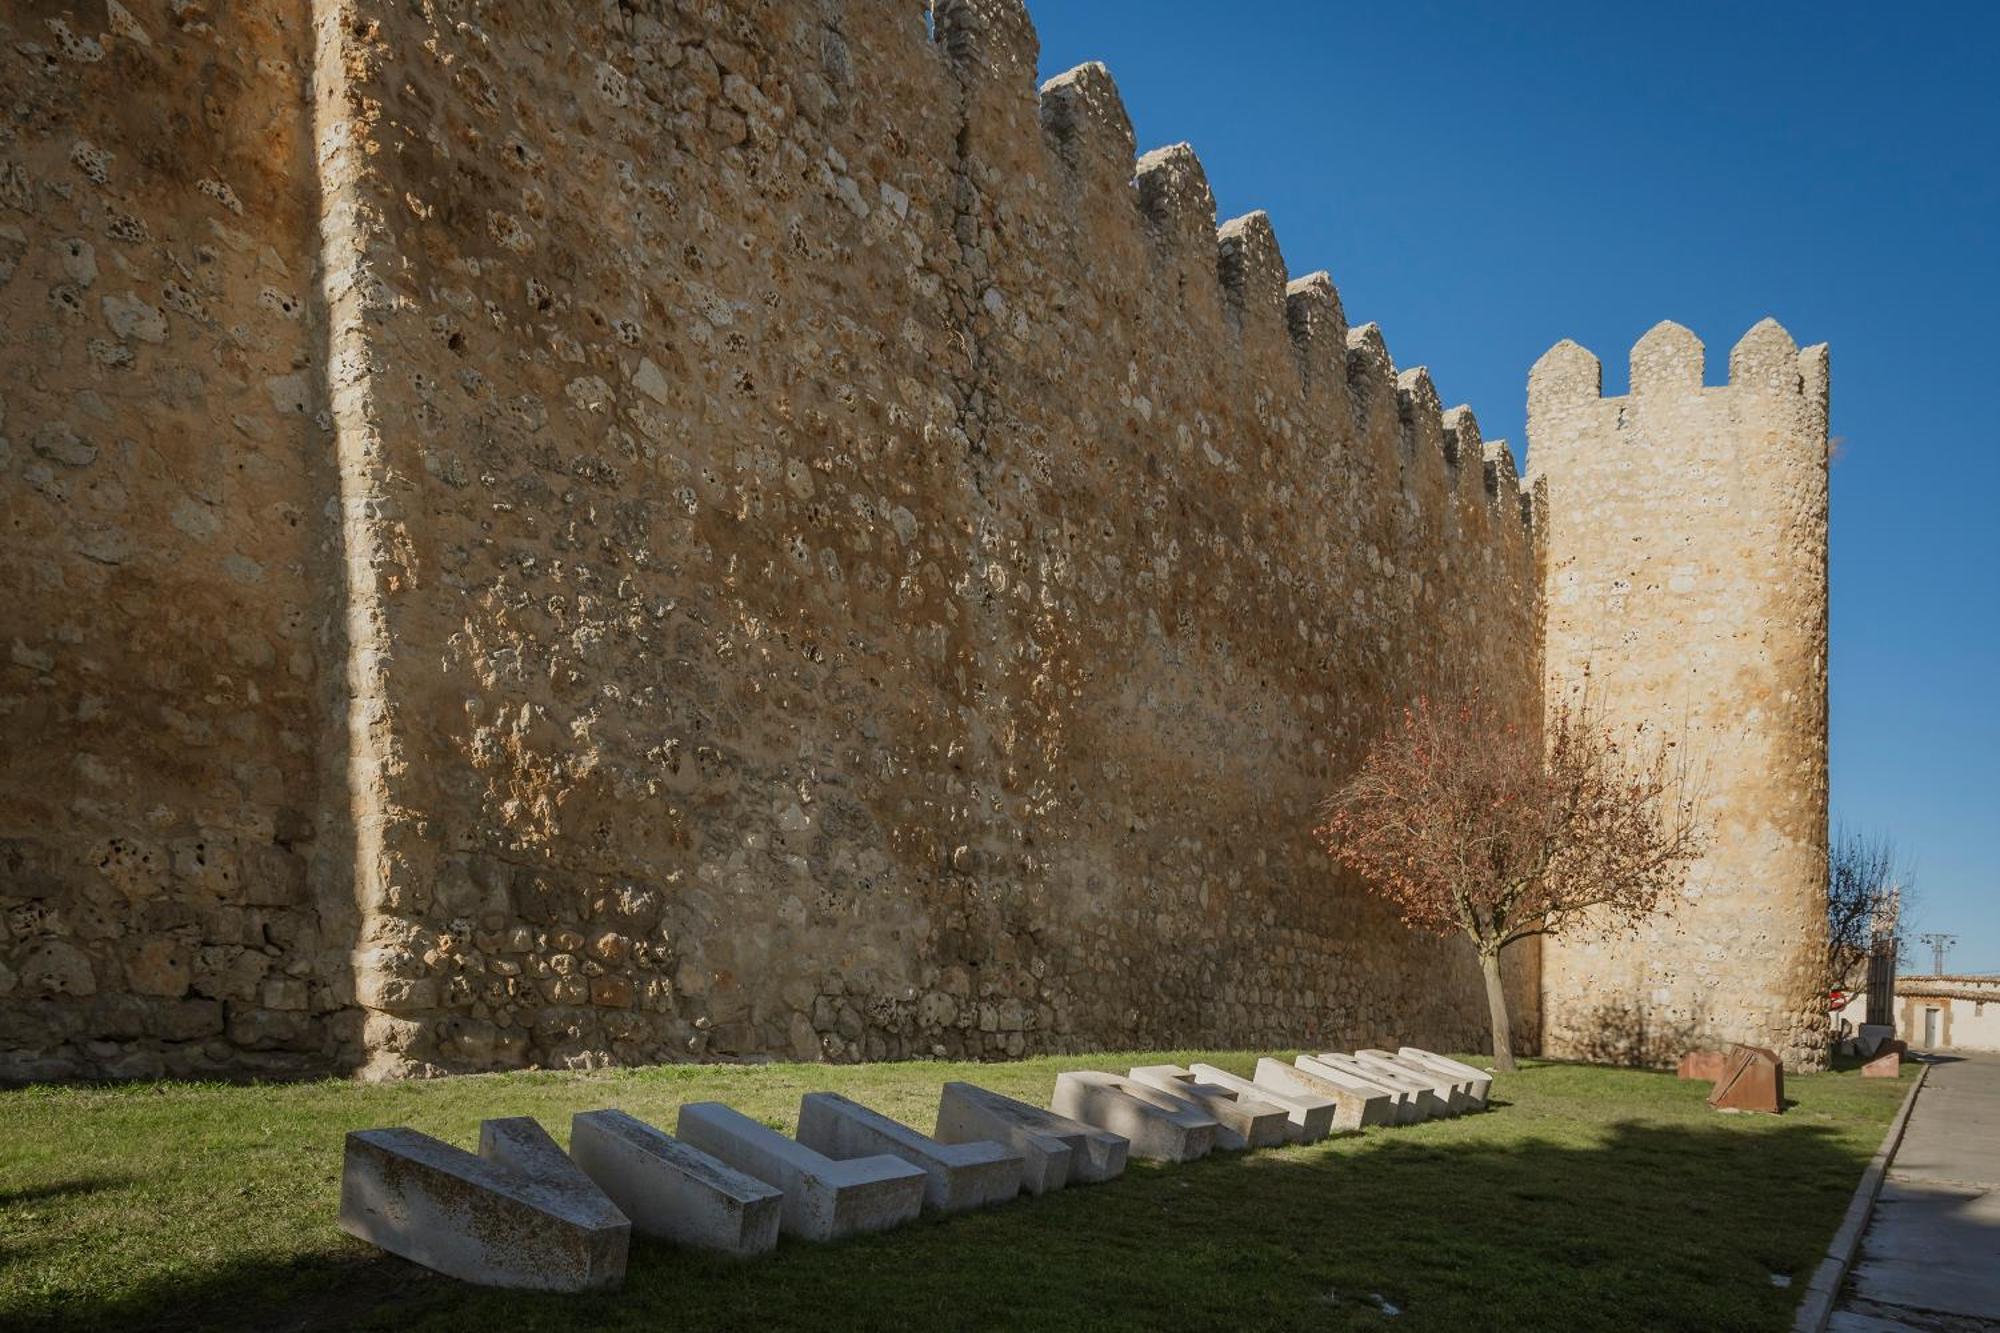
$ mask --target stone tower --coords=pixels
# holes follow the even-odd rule
[[[1794,1070],[1824,1066],[1827,1022],[1816,967],[1823,945],[1827,794],[1828,357],[1824,345],[1801,351],[1776,321],[1761,321],[1731,351],[1727,386],[1703,385],[1704,345],[1685,327],[1661,322],[1632,349],[1629,395],[1602,397],[1599,361],[1568,340],[1549,351],[1531,371],[1528,408],[1531,470],[1546,483],[1546,666],[1550,701],[1588,686],[1614,727],[1648,726],[1684,738],[1699,775],[1709,845],[1675,906],[1621,939],[1550,941],[1543,962],[1545,1049],[1554,1055],[1661,1062],[1696,1044],[1735,1040],[1775,1048]]]

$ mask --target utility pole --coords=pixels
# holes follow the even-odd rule
[[[1956,943],[1956,935],[1942,933],[1927,933],[1920,936],[1920,941],[1932,949],[1934,962],[1933,975],[1943,975],[1945,971],[1945,959],[1948,952]]]

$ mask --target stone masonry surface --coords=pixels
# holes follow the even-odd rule
[[[1477,1047],[1486,1025],[1479,973],[1461,944],[1414,937],[1311,846],[1312,808],[1427,674],[1478,679],[1534,726],[1544,701],[1542,515],[1508,453],[1345,314],[1325,274],[1292,280],[1263,214],[1217,224],[1201,164],[1184,144],[1139,155],[1109,73],[1089,64],[1035,88],[1036,37],[1018,0],[580,3],[22,0],[0,11],[10,115],[0,135],[0,688],[0,1079],[354,1071],[373,1076],[767,1055],[846,1060],[1198,1045]],[[1811,850],[1810,645],[1784,629],[1757,683],[1769,696],[1728,796],[1747,802],[1760,762],[1795,772],[1761,860],[1714,893],[1782,928]],[[1702,957],[1755,1041],[1796,996],[1777,949]],[[1825,543],[1804,472],[1794,507],[1740,536],[1790,546],[1725,566],[1753,599]],[[1509,960],[1520,1044],[1540,1041],[1540,952]],[[1660,495],[1643,515],[1580,506],[1578,525],[1642,520],[1665,541],[1685,515]],[[1563,421],[1575,451],[1618,428],[1580,403]],[[1711,459],[1702,494],[1728,494],[1733,454]],[[1763,426],[1805,449],[1814,418]]]

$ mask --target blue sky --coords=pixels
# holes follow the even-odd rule
[[[1470,402],[1487,434],[1521,443],[1526,370],[1552,342],[1572,336],[1605,361],[1606,392],[1623,392],[1628,347],[1662,317],[1688,324],[1709,346],[1710,383],[1725,375],[1728,347],[1762,315],[1775,315],[1802,344],[1829,341],[1833,357],[1832,754],[1834,817],[1894,837],[1916,866],[1919,929],[1957,933],[1951,970],[2000,972],[2000,592],[2000,98],[1990,54],[2000,42],[2000,7],[1817,5],[1358,5],[1282,0],[1222,7],[1185,0],[1030,0],[1042,42],[1042,76],[1101,59],[1115,74],[1144,149],[1186,139],[1202,157],[1224,218],[1261,207],[1271,214],[1291,272],[1331,271],[1352,322],[1378,321],[1399,366],[1429,365],[1446,402]],[[1929,970],[1927,949],[1905,969]]]

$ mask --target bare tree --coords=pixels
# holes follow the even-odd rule
[[[1879,943],[1894,944],[1899,952],[1905,943],[1903,923],[1908,913],[1913,878],[1890,837],[1840,826],[1836,831],[1829,850],[1827,892],[1827,942],[1824,962],[1826,990],[1847,990],[1873,948]]]
[[[1447,700],[1421,697],[1373,743],[1357,773],[1325,802],[1315,835],[1336,861],[1394,906],[1407,926],[1436,934],[1463,933],[1475,943],[1485,981],[1497,1068],[1515,1069],[1499,959],[1515,941],[1581,928],[1623,930],[1669,903],[1702,845],[1689,766],[1676,743],[1641,734],[1621,743],[1589,701],[1556,704],[1540,730],[1512,722],[1484,695],[1474,693]]]

